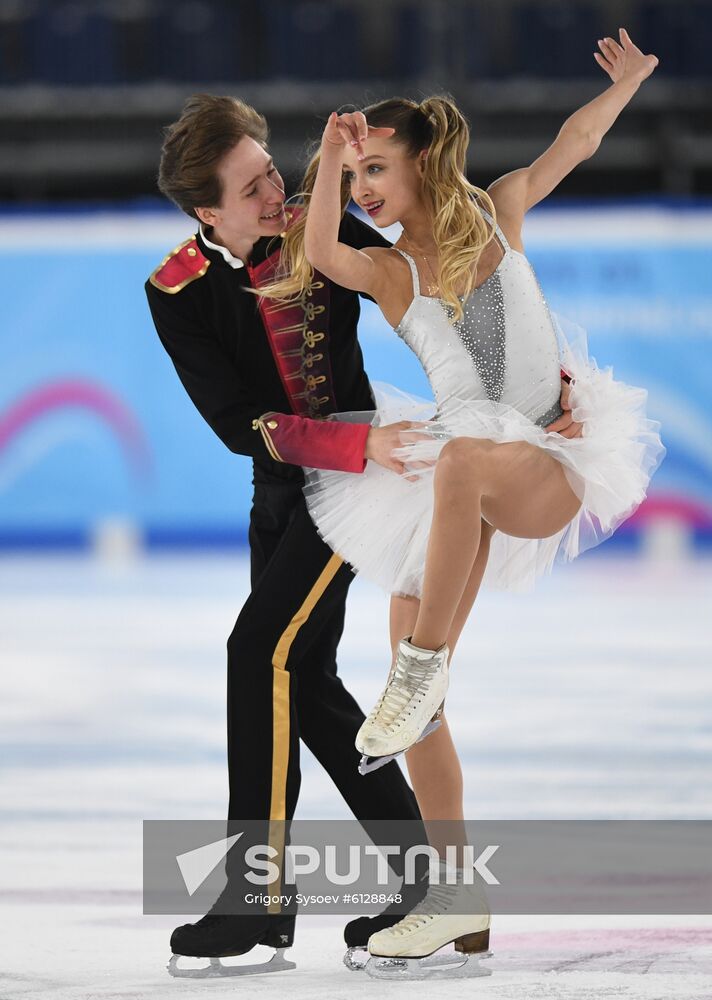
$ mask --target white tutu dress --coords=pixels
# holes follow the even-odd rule
[[[464,319],[452,325],[443,300],[421,295],[416,263],[403,251],[413,274],[414,297],[396,332],[421,360],[433,391],[434,402],[415,397],[385,383],[373,383],[376,411],[334,414],[331,418],[385,425],[402,420],[432,421],[414,433],[429,435],[425,441],[416,439],[413,432],[402,431],[402,446],[393,453],[406,464],[406,473],[401,476],[369,460],[362,474],[305,468],[305,498],[311,516],[325,542],[358,572],[392,594],[420,596],[434,501],[433,478],[436,459],[447,440],[466,435],[498,442],[527,441],[549,452],[562,463],[568,481],[583,504],[571,522],[555,535],[541,539],[520,539],[495,530],[483,585],[501,589],[526,590],[557,561],[568,561],[610,536],[644,499],[649,480],[666,452],[658,434],[660,424],[645,417],[647,391],[614,380],[610,367],[601,371],[587,353],[585,333],[579,328],[564,333],[562,322],[550,310],[526,255],[511,248],[499,227],[495,227],[504,255],[495,271],[463,301]],[[560,415],[561,366],[573,377],[570,397],[573,419],[583,423],[582,437],[570,439],[543,429]]]

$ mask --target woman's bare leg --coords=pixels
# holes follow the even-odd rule
[[[545,538],[562,529],[577,513],[581,503],[571,488],[560,463],[544,451],[526,442],[496,443],[474,438],[457,438],[447,443],[441,452],[434,474],[435,499],[432,526],[427,549],[423,591],[412,639],[414,644],[427,649],[437,649],[446,641],[472,570],[479,547],[482,515],[497,529],[515,537]]]
[[[433,650],[459,634],[470,612],[486,567],[492,530],[482,518],[483,514],[496,528],[517,537],[546,537],[565,527],[581,506],[557,460],[523,441],[497,445],[491,442],[465,438],[450,442],[443,449],[435,471],[435,506],[427,554],[422,600],[409,611],[416,616],[412,634],[409,629],[399,636],[411,634],[413,644]],[[445,722],[433,735],[407,752],[406,759],[423,820],[430,823],[429,840],[441,853],[445,843],[464,844],[461,767]]]
[[[428,834],[430,844],[445,857],[445,846],[452,843],[460,848],[467,842],[464,825],[462,771],[444,711],[440,727],[422,743],[412,747],[405,756],[411,781]],[[451,658],[475,600],[486,568],[491,537],[495,531],[484,521],[481,527],[480,544],[471,573],[454,617],[447,640]],[[411,635],[418,615],[420,602],[417,598],[391,597],[390,630],[393,656],[400,639]],[[462,854],[458,850],[458,864],[462,864]]]

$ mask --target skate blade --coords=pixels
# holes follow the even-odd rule
[[[492,970],[481,967],[479,963],[481,959],[492,958],[493,952],[484,952],[465,954],[456,952],[436,953],[425,958],[411,958],[371,956],[365,967],[365,971],[371,978],[385,980],[411,981],[433,979],[463,979],[484,977],[492,975]]]
[[[343,961],[344,965],[351,971],[360,971],[364,970],[370,956],[366,946],[357,946],[348,948],[344,956]]]
[[[219,958],[209,957],[209,965],[196,968],[179,968],[178,963],[179,958],[184,956],[172,955],[167,966],[167,970],[171,976],[178,978],[186,978],[197,979],[259,975],[295,969],[297,964],[284,957],[285,948],[278,948],[268,962],[238,965],[224,965]]]
[[[375,757],[370,757],[364,754],[361,759],[358,770],[361,775],[365,775],[374,771],[396,759],[408,750],[410,746],[392,754]],[[428,723],[418,739],[411,745],[413,746],[420,742],[437,729],[441,724],[440,718],[435,718]]]

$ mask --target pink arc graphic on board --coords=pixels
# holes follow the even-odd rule
[[[628,520],[629,525],[639,528],[652,521],[664,519],[676,520],[692,529],[709,529],[712,525],[712,507],[709,503],[679,494],[666,492],[660,492],[646,498],[641,505]]]
[[[139,422],[133,413],[121,399],[101,385],[80,379],[66,379],[45,384],[32,390],[8,407],[0,416],[0,455],[13,440],[29,426],[47,415],[62,409],[73,407],[87,410],[97,416],[111,428],[119,442],[128,464],[137,478],[144,481],[149,477],[152,466],[152,458],[147,439]]]

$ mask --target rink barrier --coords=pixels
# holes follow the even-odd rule
[[[180,528],[150,527],[142,531],[139,526],[126,523],[122,525],[68,528],[0,529],[0,554],[25,553],[87,553],[109,560],[147,553],[156,554],[167,552],[199,553],[246,552],[249,548],[247,528]],[[657,560],[676,559],[697,553],[712,552],[712,525],[691,527],[683,523],[663,519],[647,522],[639,526],[623,526],[608,540],[585,555],[586,559],[603,557],[607,554],[628,554]]]
[[[143,292],[143,280],[158,260],[190,231],[191,222],[176,211],[147,211],[149,203],[137,203],[134,211],[63,209],[52,212],[0,211],[0,232],[8,290],[8,320],[3,330],[5,380],[0,388],[6,430],[0,464],[0,552],[96,551],[109,558],[136,552],[241,550],[247,543],[247,512],[251,494],[249,461],[236,461],[199,418],[177,379],[156,337]],[[712,537],[712,416],[705,375],[712,306],[706,279],[712,259],[712,201],[669,199],[601,201],[595,208],[575,202],[535,210],[527,217],[526,242],[555,308],[589,326],[593,347],[634,384],[648,388],[651,416],[661,421],[667,457],[652,483],[650,501],[638,512],[649,525],[644,531],[637,514],[617,531],[604,550],[659,555],[709,548]],[[368,371],[375,380],[398,370],[406,390],[422,394],[424,376],[415,358],[407,357],[366,302],[362,308],[361,339]],[[28,289],[28,278],[39,268],[62,299],[62,309]],[[670,514],[682,523],[657,523]],[[186,455],[190,455],[192,475],[186,476]],[[601,281],[612,297],[600,297]]]

